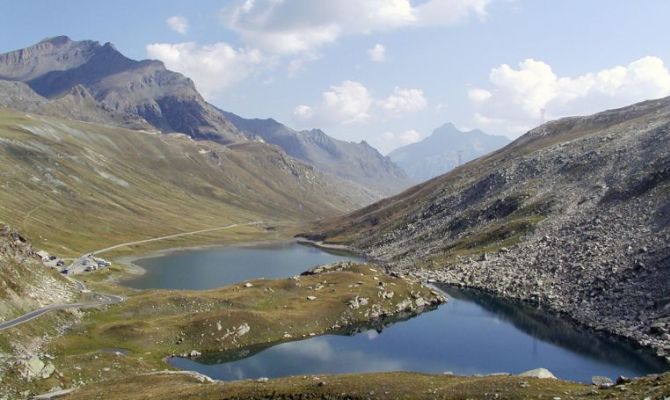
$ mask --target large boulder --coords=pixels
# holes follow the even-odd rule
[[[526,377],[542,379],[557,379],[550,371],[544,368],[539,368],[531,370],[530,370],[519,374],[518,376],[522,377]]]

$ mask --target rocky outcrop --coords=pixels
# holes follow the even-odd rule
[[[4,321],[15,317],[25,312],[50,304],[71,302],[75,294],[75,287],[63,278],[54,270],[42,264],[41,258],[26,239],[10,227],[0,224],[0,321]]]

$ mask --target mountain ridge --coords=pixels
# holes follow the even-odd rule
[[[582,117],[571,117],[549,122],[530,131],[505,147],[414,187],[343,217],[332,219],[317,225],[305,236],[328,243],[346,244],[368,256],[386,263],[392,270],[442,282],[485,290],[504,297],[534,302],[552,311],[562,313],[585,325],[627,338],[665,355],[662,332],[668,324],[670,305],[670,288],[665,283],[670,277],[670,251],[667,246],[670,235],[670,96]]]
[[[331,137],[319,129],[297,131],[271,118],[265,119],[247,119],[233,113],[223,111],[224,115],[241,131],[253,137],[257,137],[268,143],[280,146],[290,155],[329,173],[374,189],[382,197],[394,194],[410,186],[411,182],[404,172],[387,157],[385,157],[364,141],[357,143],[343,141]]]
[[[329,137],[324,132],[299,133],[274,120],[259,120],[250,128],[251,121],[223,111],[207,102],[196,89],[192,80],[179,73],[167,70],[161,61],[153,60],[135,61],[123,55],[110,42],[103,44],[92,40],[74,41],[65,36],[50,37],[30,47],[0,54],[0,89],[6,96],[0,96],[0,105],[17,110],[135,129],[183,133],[197,140],[212,140],[223,144],[244,143],[260,138],[283,149],[286,153],[325,172],[356,184],[361,188],[374,192],[377,199],[396,193],[411,183],[402,170],[376,151],[363,145],[348,144]],[[232,123],[229,118],[235,119],[244,130]],[[271,136],[278,138],[282,140],[269,140]]]

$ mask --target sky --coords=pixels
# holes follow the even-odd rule
[[[0,53],[25,47],[51,36],[67,35],[76,40],[90,39],[114,44],[119,51],[134,59],[161,59],[167,67],[192,78],[200,92],[214,105],[245,117],[275,119],[297,129],[319,128],[336,138],[358,142],[364,140],[384,153],[426,137],[444,123],[451,122],[463,130],[478,128],[487,132],[515,138],[545,120],[585,114],[670,95],[670,23],[670,0],[611,1],[607,0],[196,0],[192,1],[156,0],[100,2],[87,0],[0,0]]]

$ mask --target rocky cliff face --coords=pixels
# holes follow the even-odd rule
[[[413,188],[398,196],[372,205],[341,220],[334,220],[316,230],[313,237],[333,242],[348,243],[385,262],[392,268],[427,278],[487,290],[504,296],[536,302],[552,310],[566,313],[582,323],[627,337],[655,348],[662,357],[670,355],[670,248],[670,97],[584,117],[568,118],[548,123],[531,131],[500,151],[462,166],[445,175]]]
[[[333,175],[356,183],[375,192],[377,198],[389,196],[397,193],[411,185],[411,181],[404,172],[387,157],[385,157],[365,142],[355,143],[338,140],[317,129],[306,131],[296,131],[272,119],[246,119],[231,113],[224,113],[225,117],[248,136],[259,138],[268,143],[279,146],[290,155]]]
[[[61,36],[45,40],[33,46],[0,55],[0,79],[7,81],[24,82],[39,96],[57,103],[64,97],[71,95],[73,90],[85,89],[93,98],[99,109],[94,112],[89,108],[79,108],[74,114],[87,121],[100,122],[102,113],[109,121],[122,122],[124,127],[137,128],[142,122],[164,132],[176,132],[185,133],[197,139],[210,139],[224,143],[247,141],[246,137],[224,118],[218,110],[205,101],[197,91],[192,81],[178,73],[167,70],[161,62],[149,60],[139,61],[131,60],[116,50],[111,43],[102,44],[92,41],[73,41],[66,37]],[[59,107],[50,103],[40,109],[50,115],[65,116],[58,113]],[[12,107],[20,109],[20,103]]]

